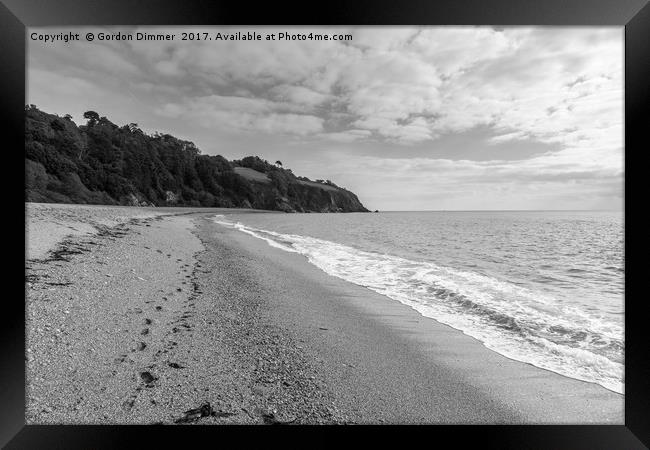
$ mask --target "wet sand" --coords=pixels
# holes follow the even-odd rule
[[[27,423],[235,423],[252,424],[275,423],[623,423],[624,397],[594,384],[574,380],[498,355],[457,330],[421,316],[415,311],[386,297],[328,275],[308,263],[304,257],[267,246],[265,242],[213,223],[211,217],[229,210],[158,210],[151,208],[123,208],[145,216],[127,218],[94,234],[81,234],[55,245],[45,258],[27,261]],[[183,414],[209,402],[213,411],[211,415]],[[74,216],[75,206],[60,206]]]

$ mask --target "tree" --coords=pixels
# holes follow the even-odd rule
[[[52,128],[53,129],[57,131],[61,131],[65,130],[65,126],[61,120],[57,118],[52,121],[50,125]]]
[[[93,126],[99,121],[100,117],[98,113],[94,111],[86,111],[83,115],[84,118],[88,120],[88,124],[89,126]]]
[[[31,201],[109,204],[132,204],[133,198],[156,205],[164,205],[170,202],[180,205],[238,207],[252,207],[268,209],[280,209],[317,210],[330,207],[330,197],[301,184],[291,170],[283,168],[281,160],[273,163],[255,156],[248,156],[232,163],[222,156],[202,155],[196,144],[159,132],[150,135],[142,131],[135,122],[119,126],[94,111],[85,111],[82,120],[87,120],[87,125],[78,126],[68,114],[62,117],[40,111],[34,106],[27,105],[25,112],[25,198]],[[236,167],[247,167],[267,175],[270,182],[257,182],[235,172]],[[364,210],[355,197],[348,201],[337,197],[336,202],[343,208]]]
[[[82,131],[80,134],[80,142],[79,147],[78,160],[82,160],[85,154],[88,150],[88,136],[86,132]]]

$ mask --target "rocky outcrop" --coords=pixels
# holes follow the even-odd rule
[[[355,194],[342,188],[325,185],[320,186],[316,183],[302,183],[297,179],[289,179],[286,185],[279,186],[273,182],[251,182],[251,187],[255,199],[249,203],[251,208],[276,210],[290,213],[299,212],[336,213],[341,212],[369,212],[361,203]],[[287,191],[284,196],[281,191]]]
[[[165,191],[166,199],[167,204],[172,205],[176,204],[178,200],[178,198],[176,194],[174,192],[170,191]]]
[[[122,203],[128,206],[149,207],[156,206],[155,205],[143,198],[132,193],[130,193],[123,199]]]

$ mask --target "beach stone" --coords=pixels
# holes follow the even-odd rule
[[[156,379],[150,372],[146,371],[142,372],[140,374],[141,379],[145,382],[145,383],[150,384]]]

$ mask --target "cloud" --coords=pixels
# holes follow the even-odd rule
[[[337,179],[337,173],[352,186],[359,177],[322,161],[345,148],[350,160],[370,154],[371,160],[358,160],[370,179],[386,179],[387,195],[409,191],[392,183],[397,179],[428,192],[448,192],[470,205],[487,194],[495,205],[516,197],[516,190],[540,203],[549,202],[543,191],[560,198],[562,190],[609,197],[623,173],[623,28],[514,27],[497,30],[490,27],[424,27],[296,28],[270,27],[253,29],[260,34],[281,32],[352,33],[352,41],[258,41],[74,42],[62,46],[29,41],[29,102],[71,113],[70,107],[96,110],[124,123],[136,121],[145,129],[162,129],[186,135],[206,148],[226,151],[231,144],[260,153],[277,137],[276,149],[302,144],[306,147],[301,157],[314,159],[316,169],[333,171],[316,177]],[[116,27],[101,31],[180,33],[178,28],[145,27],[135,28]],[[192,28],[192,32],[247,32],[245,27]],[[479,158],[489,159],[501,151],[505,160],[472,161]],[[98,28],[78,29],[97,32]]]
[[[322,133],[318,137],[334,141],[347,143],[357,141],[371,136],[372,132],[368,130],[358,129],[353,129],[342,132]]]
[[[305,87],[303,86],[295,86],[283,84],[275,86],[269,91],[271,95],[280,101],[287,102],[298,105],[303,105],[306,107],[314,107],[322,104],[332,98],[330,95],[323,94]]]
[[[613,127],[622,122],[622,30],[614,28],[512,28],[499,31],[489,27],[373,27],[350,30],[354,38],[350,42],[268,41],[168,41],[158,44],[143,41],[73,43],[74,53],[62,47],[46,52],[68,63],[68,72],[119,74],[131,82],[151,80],[158,84],[180,86],[185,97],[230,96],[240,91],[275,103],[278,115],[287,112],[317,115],[325,121],[331,133],[343,133],[353,128],[369,130],[373,136],[404,144],[430,141],[445,133],[460,133],[479,126],[491,126],[495,131],[492,143],[520,135],[541,142],[574,144],[578,135],[564,132],[568,128],[580,129],[582,136],[590,136],[599,120]],[[248,30],[227,28],[196,28],[197,32],[227,32]],[[348,114],[348,121],[339,121],[328,115],[334,111]],[[152,27],[142,27],[130,31],[167,32],[171,30]],[[258,28],[257,33],[279,32],[279,28]],[[292,31],[332,32],[330,28]],[[39,48],[42,57],[44,44],[30,43],[30,47]]]
[[[159,115],[194,121],[206,127],[217,128],[227,131],[241,131],[305,135],[322,131],[324,122],[322,118],[310,115],[295,114],[290,112],[282,113],[274,112],[281,109],[290,110],[292,105],[285,105],[262,99],[231,96],[224,96],[212,95],[199,98],[194,98],[177,103],[168,103],[156,111]]]
[[[389,210],[446,209],[484,209],[488,206],[497,209],[565,209],[610,208],[614,205],[621,206],[622,188],[622,175],[618,170],[605,168],[597,164],[582,165],[558,160],[552,161],[543,156],[517,162],[503,161],[482,161],[418,158],[406,158],[344,157],[333,153],[329,164],[333,173],[332,177],[342,184],[352,188],[360,197]],[[358,184],[357,179],[373,180]],[[401,195],[395,196],[397,190]]]
[[[509,141],[516,140],[524,140],[529,137],[527,133],[519,131],[514,131],[516,132],[512,132],[491,137],[487,142],[490,144],[496,144]]]

